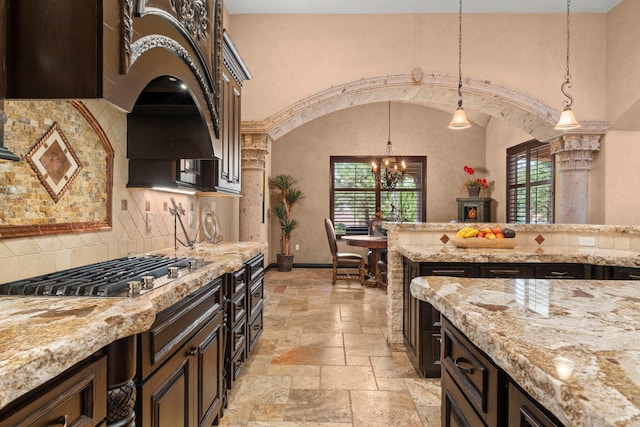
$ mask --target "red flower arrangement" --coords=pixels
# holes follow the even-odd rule
[[[472,187],[479,186],[485,189],[487,189],[489,186],[488,182],[486,178],[476,178],[475,180],[473,179],[468,180],[465,184],[465,187]],[[474,175],[475,173],[475,169],[466,165],[464,167],[464,171],[469,175]]]

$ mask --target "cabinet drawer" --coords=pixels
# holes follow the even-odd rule
[[[528,265],[516,264],[481,264],[479,267],[479,277],[494,278],[529,278],[532,276],[531,272],[532,268]]]
[[[230,330],[230,335],[228,340],[230,347],[230,356],[232,357],[239,351],[243,349],[246,342],[246,319],[242,318],[234,328]]]
[[[244,268],[237,271],[229,274],[229,288],[227,293],[228,299],[233,299],[237,297],[241,293],[245,293],[247,288],[246,279],[246,272]]]
[[[475,277],[475,267],[473,264],[465,263],[420,263],[419,272],[419,276],[440,276],[463,277]]]
[[[247,264],[248,279],[250,284],[253,284],[259,278],[263,276],[264,272],[264,254],[259,254],[248,261]]]
[[[613,271],[612,275],[614,280],[640,280],[640,268],[626,267],[613,267]]]
[[[257,308],[257,311],[252,318],[248,326],[248,334],[247,332],[248,339],[248,343],[247,352],[249,353],[253,348],[257,342],[259,337],[262,333],[263,329],[263,315],[262,304],[260,303]]]
[[[559,427],[563,425],[545,410],[539,407],[539,404],[535,403],[530,397],[514,384],[510,381],[508,395],[509,399],[508,414],[508,425],[515,427]]]
[[[534,266],[534,278],[560,279],[579,279],[590,278],[587,265],[579,264],[543,264]],[[639,274],[638,278],[640,278]]]
[[[442,317],[442,351],[441,362],[444,368],[459,387],[471,404],[488,425],[497,425],[497,421],[502,410],[500,402],[504,402],[503,397],[504,391],[499,388],[504,383],[498,370],[485,355],[480,352],[469,340],[450,324],[448,320]]]
[[[70,425],[87,427],[99,425],[106,416],[106,357],[100,356],[87,365],[86,364],[63,375],[60,380],[54,380],[53,384],[48,383],[25,396],[25,403],[6,414],[0,414],[0,427],[37,427]]]
[[[263,288],[264,290],[263,281],[263,277],[260,277],[256,283],[252,284],[249,296],[249,316],[252,317],[254,316],[258,309],[258,306],[262,303],[263,297]]]
[[[237,295],[234,299],[228,301],[228,319],[230,328],[235,328],[238,322],[242,319],[246,317],[246,304],[247,298],[245,293]]]
[[[476,412],[455,383],[445,370],[442,374],[442,424],[445,426],[468,427],[484,427],[485,425],[481,418]]]
[[[138,371],[139,379],[144,379],[188,340],[213,316],[222,309],[222,278],[218,278],[209,284],[188,296],[178,303],[160,312],[150,330],[139,335],[139,349],[141,353],[139,360],[140,365]]]

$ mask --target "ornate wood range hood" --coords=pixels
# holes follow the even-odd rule
[[[128,112],[128,156],[131,161],[174,161],[178,159],[213,159],[221,156],[220,127],[220,73],[222,49],[222,0],[127,0],[113,1],[91,0],[0,0],[0,28],[6,36],[1,39],[0,98],[15,99],[103,99]]]

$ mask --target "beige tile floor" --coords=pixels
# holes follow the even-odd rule
[[[340,281],[331,286],[331,269],[298,269],[285,273],[274,270],[267,271],[265,278],[264,332],[230,393],[228,406],[219,425],[226,426],[267,427],[317,426],[321,427],[440,426],[440,381],[419,378],[404,352],[391,352],[386,343],[386,295],[383,289],[364,288],[356,281]]]

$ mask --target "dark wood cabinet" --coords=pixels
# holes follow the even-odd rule
[[[227,274],[227,302],[226,315],[227,337],[225,357],[225,375],[226,389],[231,390],[236,379],[245,363],[246,358],[247,328],[247,302],[248,298],[247,291],[246,266],[235,272]]]
[[[136,425],[144,427],[170,427],[178,425],[188,427],[210,426],[220,417],[223,399],[222,379],[224,358],[223,300],[223,279],[219,278],[158,314],[150,330],[138,335],[138,345],[139,351],[137,375],[138,393],[136,415]]]
[[[556,418],[531,398],[516,385],[512,382],[508,383],[508,426],[513,427],[558,427],[562,425]]]
[[[440,377],[440,348],[441,344],[440,313],[428,303],[412,297],[410,291],[410,283],[413,278],[421,276],[441,276],[479,278],[518,278],[581,279],[601,278],[597,269],[595,274],[592,266],[583,264],[555,263],[543,263],[539,264],[529,263],[448,263],[414,262],[404,258],[403,263],[403,334],[408,356],[417,371],[424,377]],[[619,270],[623,267],[614,267]],[[637,275],[640,279],[640,270]]]
[[[60,376],[27,394],[0,412],[0,427],[12,427],[19,426],[30,427],[61,426],[65,425],[82,426],[99,426],[106,417],[107,390],[106,381],[107,374],[106,357],[102,355],[95,355]]]
[[[640,267],[616,267],[611,267],[610,278],[614,280],[640,280]]]
[[[490,426],[504,426],[503,414],[505,401],[505,381],[504,376],[491,360],[478,349],[443,316],[442,321],[442,347],[441,356],[443,371],[447,373],[451,380],[443,394],[447,392],[453,397],[460,393],[465,397],[455,399],[459,408],[463,408],[466,403],[470,404],[477,416],[482,419],[484,424]],[[464,413],[468,419],[473,417],[467,409]]]
[[[246,332],[247,341],[246,352],[248,356],[257,342],[263,331],[263,310],[264,288],[264,254],[259,254],[247,262],[246,270],[248,286],[247,289],[248,313],[247,334]]]

